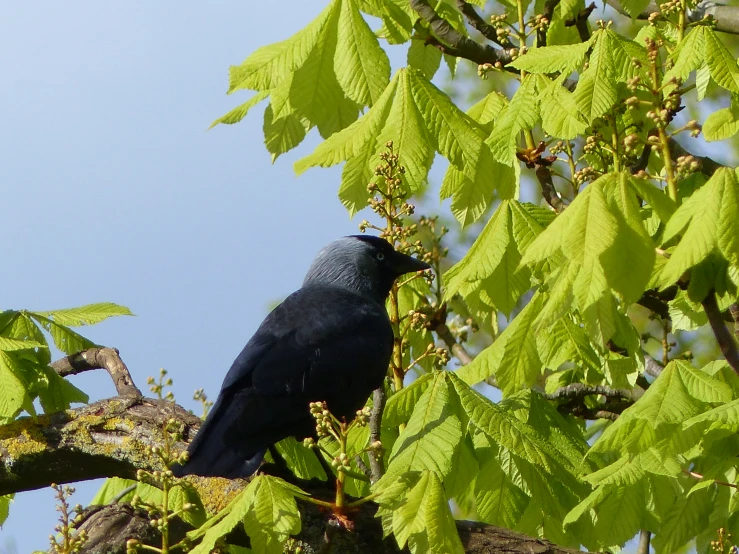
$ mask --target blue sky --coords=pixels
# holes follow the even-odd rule
[[[228,66],[237,64],[258,47],[288,37],[318,14],[325,2],[223,2],[188,2],[8,2],[0,22],[0,64],[5,80],[0,92],[0,166],[4,235],[1,248],[4,264],[2,309],[53,309],[109,300],[129,306],[137,317],[112,320],[83,331],[95,342],[119,348],[140,387],[163,366],[171,372],[179,402],[196,409],[191,392],[202,385],[213,398],[228,367],[273,303],[298,287],[313,255],[328,241],[357,230],[337,198],[340,169],[312,170],[296,179],[291,162],[310,151],[318,140],[313,134],[297,151],[272,164],[262,142],[262,108],[256,108],[242,124],[205,131],[212,121],[250,96],[226,97]],[[46,549],[57,516],[51,489],[19,494],[0,536],[0,554]],[[115,394],[106,373],[94,372],[72,378],[94,400]],[[99,483],[78,484],[75,502],[88,503]]]

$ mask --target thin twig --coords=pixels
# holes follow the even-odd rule
[[[370,442],[373,443],[381,440],[381,428],[382,416],[386,401],[386,395],[383,385],[373,392],[373,405],[369,422],[370,434]],[[369,452],[370,472],[370,478],[372,483],[376,482],[381,478],[384,473],[383,456],[382,452],[374,449]]]
[[[640,534],[639,541],[637,549],[637,554],[649,554],[651,533],[645,529],[641,529]]]
[[[546,165],[537,164],[536,167],[535,173],[540,184],[543,196],[549,205],[553,208],[555,212],[560,213],[567,207],[559,195],[553,183],[552,176],[550,168]]]

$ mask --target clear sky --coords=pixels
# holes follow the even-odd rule
[[[296,179],[291,162],[311,151],[317,140],[314,134],[297,151],[272,164],[262,141],[262,106],[255,109],[242,124],[205,131],[213,120],[247,99],[250,93],[226,97],[228,66],[239,63],[257,47],[286,38],[318,14],[325,2],[131,2],[7,2],[0,20],[0,66],[4,80],[0,92],[0,175],[4,236],[1,248],[4,268],[0,309],[53,309],[109,300],[129,306],[137,317],[115,319],[82,331],[95,342],[119,348],[138,385],[144,389],[146,377],[165,367],[175,379],[175,392],[182,404],[196,409],[191,392],[202,385],[213,398],[229,365],[273,303],[297,288],[310,261],[324,243],[357,230],[337,198],[340,169],[312,170]],[[57,516],[51,489],[19,494],[0,536],[0,554],[46,549]],[[114,395],[114,388],[104,371],[72,378],[94,400]],[[74,501],[87,504],[100,483],[80,484]]]

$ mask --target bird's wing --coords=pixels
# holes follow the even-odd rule
[[[315,425],[308,411],[308,402],[325,400],[335,415],[349,417],[363,405],[370,392],[382,383],[392,348],[393,336],[384,307],[340,289],[314,287],[297,291],[271,312],[234,362],[227,375],[217,401],[189,449],[191,461],[189,471],[203,475],[215,465],[228,463],[230,467],[255,457],[269,445],[291,435],[306,436],[312,433]],[[238,466],[243,473],[254,470]]]

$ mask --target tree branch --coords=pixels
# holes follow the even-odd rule
[[[599,395],[608,398],[629,400],[635,403],[644,393],[643,389],[637,387],[633,389],[614,389],[608,386],[592,385],[588,385],[581,383],[573,383],[548,394],[543,395],[548,399],[554,401],[562,399],[581,400],[588,396],[595,395]]]
[[[111,376],[119,396],[130,397],[141,397],[142,393],[134,384],[127,366],[122,360],[117,349],[104,347],[95,347],[63,358],[50,365],[60,376],[64,377],[95,369],[105,369]]]
[[[729,333],[717,304],[714,290],[711,290],[703,301],[702,304],[721,351],[728,363],[737,374],[739,374],[739,351],[736,343],[731,333]]]
[[[496,49],[488,45],[482,45],[470,39],[452,27],[450,23],[441,17],[437,13],[426,0],[410,0],[411,7],[417,12],[421,19],[428,24],[436,39],[441,40],[444,44],[437,41],[429,40],[430,43],[448,54],[467,59],[479,65],[488,63],[494,65],[498,62],[504,66],[513,59],[508,51]]]
[[[161,470],[159,458],[148,453],[148,446],[159,446],[162,427],[171,417],[184,424],[183,440],[190,441],[201,423],[200,419],[172,402],[142,398],[117,398],[100,401],[85,407],[35,419],[24,418],[0,427],[0,495],[40,488],[55,483],[65,483],[102,477],[134,478],[138,469]],[[377,505],[367,501],[352,517],[355,532],[348,532],[333,526],[326,513],[313,504],[300,502],[302,529],[296,539],[315,552],[342,554],[346,552],[372,552],[378,554],[397,554],[401,553],[392,537],[384,539],[380,521],[375,516]],[[85,510],[79,529],[85,529],[89,537],[80,554],[125,553],[127,539],[138,539],[144,544],[155,544],[159,539],[145,512],[124,503],[114,503],[105,507],[94,506]],[[579,551],[559,547],[545,540],[526,536],[506,529],[480,523],[460,521],[456,523],[467,554],[486,554],[491,552],[573,554]],[[199,491],[207,511],[212,514],[221,509],[243,484],[243,480],[187,477]],[[181,522],[174,522],[172,539],[179,537],[187,530]],[[329,482],[324,490],[308,490],[319,497],[333,493]],[[228,540],[247,541],[242,531],[235,531]],[[186,443],[174,445],[184,449]],[[247,546],[246,542],[233,542]]]
[[[52,483],[67,483],[112,476],[135,479],[137,469],[162,470],[156,458],[147,453],[147,447],[159,444],[163,424],[171,417],[185,424],[185,437],[192,437],[201,423],[200,419],[172,402],[150,399],[112,398],[73,410],[30,418],[22,418],[0,428],[0,495],[48,487]]]
[[[480,33],[487,39],[497,44],[502,47],[503,46],[497,36],[497,29],[488,23],[480,16],[472,5],[463,0],[457,0],[457,5],[459,10],[465,17],[471,27],[472,27]],[[556,0],[558,3],[560,0]]]
[[[708,15],[712,16],[716,23],[714,28],[718,31],[733,34],[739,34],[739,8],[711,1],[703,0],[692,10],[688,10],[688,18],[690,22],[700,21]],[[638,19],[648,19],[651,13],[660,12],[660,9],[655,1],[651,1],[637,16]],[[623,15],[629,15],[623,6],[620,0],[605,0],[605,3],[609,5]]]
[[[595,3],[591,1],[591,4],[585,8],[579,11],[577,15],[572,19],[565,22],[565,26],[568,27],[575,26],[578,32],[580,38],[583,42],[587,42],[591,36],[587,21],[589,17],[596,7]]]
[[[384,384],[373,392],[373,405],[369,423],[370,433],[370,442],[373,443],[381,440],[381,425],[382,417],[386,401],[386,396]],[[384,475],[383,453],[374,449],[369,452],[370,472],[370,479],[372,483],[376,482]]]

